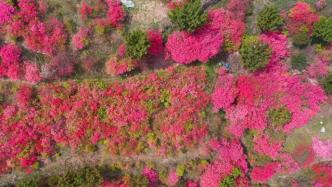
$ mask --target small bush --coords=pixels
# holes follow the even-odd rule
[[[323,87],[326,93],[328,94],[332,94],[332,71],[323,81]]]
[[[35,176],[29,176],[25,178],[24,178],[20,181],[18,182],[17,187],[38,187],[39,185],[39,179],[40,181],[39,177]]]
[[[242,60],[243,66],[250,71],[253,72],[259,69],[263,68],[268,64],[270,56],[271,56],[272,52],[268,45],[267,45],[263,43],[255,36],[250,36],[245,38],[240,49],[240,52]]]
[[[69,171],[62,175],[57,178],[57,186],[63,187],[68,186],[77,186],[77,187],[81,186],[88,187],[92,187],[96,186],[102,182],[102,177],[98,169],[87,167],[77,171]]]
[[[307,46],[310,42],[310,37],[308,33],[308,30],[307,29],[303,29],[303,30],[292,36],[292,41],[294,46],[301,48]]]
[[[319,21],[314,24],[313,37],[314,41],[317,42],[324,44],[327,44],[331,42],[332,40],[332,19],[325,17],[321,17]]]
[[[307,59],[305,54],[297,54],[293,56],[292,55],[291,61],[291,65],[293,69],[295,69],[300,70],[300,71],[305,69],[306,68],[308,64],[307,63]]]
[[[223,179],[219,186],[222,187],[234,187],[236,184],[236,180],[240,175],[241,177],[241,170],[238,168],[234,168],[236,169],[233,169],[232,173],[228,176]]]
[[[262,32],[269,31],[274,31],[279,30],[282,26],[284,22],[284,21],[280,14],[278,9],[275,7],[271,6],[267,6],[259,13],[257,23]]]
[[[150,44],[148,38],[147,33],[144,32],[140,30],[136,30],[129,33],[125,36],[126,50],[128,56],[134,59],[140,59],[148,53],[148,49],[150,46]]]
[[[206,12],[202,9],[201,2],[200,0],[189,0],[189,2],[182,6],[180,6],[170,11],[168,15],[171,21],[175,26],[181,30],[186,30],[184,31],[192,32],[196,30],[199,27],[205,24],[207,20],[208,17]]]
[[[285,107],[281,107],[279,108],[271,109],[268,114],[268,116],[272,125],[281,126],[282,126],[290,122],[292,118],[292,115],[289,110]]]

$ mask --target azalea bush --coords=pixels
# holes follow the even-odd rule
[[[257,20],[258,27],[264,32],[269,31],[275,31],[280,30],[280,29],[283,25],[284,21],[280,14],[279,10],[275,7],[271,6],[266,6],[259,14]]]
[[[259,39],[258,37],[254,36],[247,36],[243,41],[243,42],[240,49],[240,54],[242,59],[242,63],[245,68],[252,72],[262,69],[268,64],[272,52],[268,45],[263,43]]]
[[[208,18],[206,12],[202,9],[201,2],[200,0],[190,0],[182,6],[179,6],[169,12],[168,15],[170,19],[175,26],[181,30],[185,31],[192,32],[206,23]]]

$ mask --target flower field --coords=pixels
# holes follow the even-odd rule
[[[293,2],[286,6],[279,1],[269,4],[261,4],[251,0],[204,1],[198,0],[156,0],[150,1],[134,0],[129,2],[122,0],[76,0],[70,1],[48,0],[0,0],[0,186],[36,187],[69,186],[105,187],[168,186],[201,187],[298,186],[328,187],[332,185],[332,20],[330,12],[332,4],[325,0]],[[160,11],[156,11],[153,6],[159,7]],[[140,16],[150,14],[146,19]]]

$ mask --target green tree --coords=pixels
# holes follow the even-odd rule
[[[292,118],[292,114],[291,113],[288,109],[287,107],[283,106],[283,107],[271,109],[268,114],[268,116],[272,124],[272,125],[281,126],[282,126],[290,122]]]
[[[304,70],[307,66],[308,65],[307,62],[307,58],[305,54],[300,53],[300,54],[293,55],[291,58],[291,65],[293,69]]]
[[[130,32],[125,36],[126,50],[128,56],[134,59],[140,59],[148,53],[148,49],[150,46],[150,44],[148,38],[147,33],[140,30],[137,30]]]
[[[332,71],[323,81],[323,87],[326,93],[328,94],[332,94]]]
[[[247,36],[243,41],[243,42],[240,49],[240,54],[242,59],[242,63],[245,68],[252,72],[264,68],[268,63],[271,56],[272,52],[269,46],[261,42],[257,36]]]
[[[322,16],[319,21],[314,24],[313,36],[313,40],[316,42],[322,43],[323,44],[327,44],[331,42],[332,42],[332,19]]]
[[[259,14],[258,16],[257,23],[262,32],[269,31],[274,31],[278,30],[282,27],[284,23],[284,19],[281,16],[279,11],[276,7],[272,6],[266,6]]]
[[[186,30],[184,31],[192,32],[196,30],[198,28],[206,23],[208,18],[207,14],[202,8],[201,1],[199,0],[189,0],[189,2],[182,6],[180,6],[169,12],[168,15],[171,21],[175,26],[181,30]]]

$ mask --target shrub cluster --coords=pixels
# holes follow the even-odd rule
[[[170,11],[168,15],[174,25],[181,30],[192,32],[206,23],[208,19],[207,12],[206,14],[202,8],[200,0],[188,0],[190,1],[182,6],[179,6],[175,8],[176,9]]]
[[[257,36],[247,36],[243,41],[240,51],[243,66],[250,71],[253,72],[260,69],[264,68],[268,63],[271,56],[272,52],[268,45],[261,42]]]
[[[261,31],[265,32],[268,31],[276,31],[280,29],[283,25],[284,21],[280,14],[279,10],[275,7],[271,6],[267,6],[260,12],[258,16],[257,23]]]

